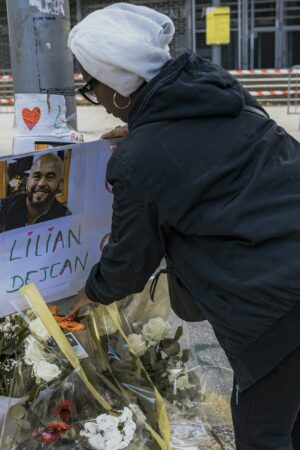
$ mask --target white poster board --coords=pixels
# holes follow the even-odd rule
[[[20,287],[33,281],[47,301],[54,301],[74,295],[84,284],[93,265],[100,259],[101,249],[107,241],[110,232],[113,196],[105,178],[107,163],[111,154],[110,143],[106,141],[96,141],[85,144],[73,145],[0,159],[0,316],[15,312],[10,302],[18,300]],[[30,188],[34,183],[28,181],[44,170],[45,162],[53,159],[50,154],[61,160],[63,169],[63,178],[56,193],[50,209],[33,224],[28,225],[30,202],[34,203],[33,197],[39,200],[49,194],[46,188]]]

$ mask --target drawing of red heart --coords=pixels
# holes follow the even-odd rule
[[[27,127],[31,130],[32,130],[39,121],[41,116],[41,111],[39,107],[36,107],[32,109],[32,110],[28,108],[23,108],[22,111],[22,117]]]
[[[28,236],[30,236],[34,233],[31,231],[29,233],[28,231]]]
[[[54,230],[54,226],[50,227],[49,226],[48,231],[51,232]]]

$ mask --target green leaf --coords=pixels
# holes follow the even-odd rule
[[[183,363],[187,363],[189,361],[190,353],[190,349],[185,349],[182,351],[182,355],[181,360]]]
[[[174,339],[175,340],[177,340],[178,341],[183,334],[183,327],[181,326],[179,326],[176,331],[176,333]]]

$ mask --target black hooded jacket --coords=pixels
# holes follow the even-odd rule
[[[86,284],[86,293],[92,300],[107,304],[141,290],[162,259],[166,254],[170,265],[212,326],[234,369],[241,392],[265,375],[300,344],[300,145],[271,119],[243,110],[245,104],[259,108],[257,103],[229,73],[187,52],[178,59],[170,61],[154,79],[143,88],[132,109],[129,120],[130,134],[119,146],[110,159],[107,171],[107,179],[113,186],[114,197],[112,230],[109,243],[104,249],[100,262],[94,267]]]

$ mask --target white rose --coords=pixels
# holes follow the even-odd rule
[[[33,369],[36,377],[37,378],[44,381],[48,383],[52,381],[58,377],[61,373],[61,371],[57,365],[56,365],[43,360],[38,363],[34,365]]]
[[[143,326],[142,333],[145,339],[154,342],[158,342],[165,337],[168,333],[170,329],[170,327],[169,323],[165,321],[160,317],[156,317],[156,318],[151,319]]]
[[[130,346],[137,356],[141,356],[146,352],[147,348],[146,342],[143,337],[142,335],[134,334],[130,334],[128,337],[128,339]]]
[[[25,351],[24,360],[27,365],[33,365],[38,363],[42,360],[45,360],[47,356],[39,342],[34,338],[30,335],[25,341]]]
[[[47,341],[51,336],[43,324],[40,318],[36,318],[30,322],[29,328],[32,333],[39,339],[42,341]]]

